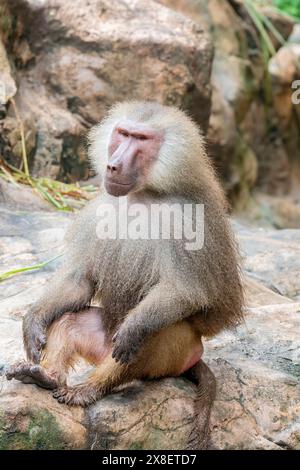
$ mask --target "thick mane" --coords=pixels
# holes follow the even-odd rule
[[[89,157],[95,171],[101,175],[104,174],[108,158],[108,146],[113,129],[120,120],[127,119],[140,123],[144,123],[155,129],[164,133],[164,140],[157,159],[152,168],[145,188],[163,194],[171,194],[198,195],[200,200],[203,200],[203,194],[216,195],[216,199],[224,201],[222,206],[226,206],[225,199],[217,182],[213,168],[205,150],[205,141],[199,128],[186,113],[176,108],[162,105],[155,102],[147,102],[131,101],[118,103],[111,108],[106,118],[91,130],[88,137],[89,143]]]

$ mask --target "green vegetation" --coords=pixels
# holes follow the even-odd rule
[[[46,410],[41,410],[36,412],[31,416],[25,429],[7,429],[7,423],[3,416],[0,418],[0,450],[59,450],[66,447],[62,433],[55,418]]]
[[[265,70],[264,77],[263,86],[265,102],[267,106],[271,106],[272,98],[271,81],[268,69],[269,60],[277,53],[273,42],[273,38],[276,38],[279,43],[283,46],[286,42],[281,34],[267,16],[262,12],[261,8],[263,2],[259,2],[256,0],[244,0],[244,3],[249,15],[259,34],[260,42],[260,47]]]
[[[83,205],[85,201],[92,198],[92,193],[96,192],[97,188],[91,185],[90,186],[80,187],[79,184],[67,184],[48,178],[35,178],[30,175],[27,154],[23,121],[20,116],[15,102],[13,98],[11,98],[11,103],[19,126],[20,138],[22,150],[22,165],[20,169],[15,168],[7,163],[0,157],[0,177],[18,186],[19,183],[31,186],[40,196],[52,205],[58,210],[63,211],[74,211],[74,205]]]
[[[300,0],[274,0],[274,4],[281,10],[286,13],[300,20]]]
[[[244,0],[245,6],[247,10],[249,15],[258,31],[260,36],[261,43],[261,47],[263,54],[264,59],[267,64],[271,56],[276,55],[276,50],[273,44],[272,39],[272,35],[283,45],[285,44],[285,40],[280,33],[275,27],[271,21],[262,13],[254,0]]]
[[[60,254],[49,260],[30,266],[21,268],[17,268],[6,272],[1,274],[0,275],[0,282],[5,280],[18,274],[20,274],[28,271],[32,271],[44,268],[46,266],[55,260],[62,256],[62,254]]]
[[[67,212],[74,211],[74,207],[79,208],[84,205],[86,201],[91,199],[98,189],[92,185],[82,187],[78,184],[68,184],[48,178],[35,178],[31,176],[28,171],[28,165],[25,166],[26,170],[25,172],[14,167],[3,160],[0,155],[0,176],[7,181],[12,183],[17,186],[21,184],[31,186],[36,192],[39,195],[58,210]]]

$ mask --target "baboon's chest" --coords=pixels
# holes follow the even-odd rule
[[[122,241],[110,240],[103,244],[98,254],[96,271],[94,275],[97,285],[97,294],[103,306],[115,320],[119,319],[124,317],[130,309],[134,308],[159,279],[159,264],[156,259],[155,246],[147,241],[140,240],[132,241]]]

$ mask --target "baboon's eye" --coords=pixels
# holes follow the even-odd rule
[[[136,134],[135,137],[139,140],[144,141],[149,139],[149,137],[147,135],[143,134]]]
[[[126,130],[120,129],[118,130],[119,134],[123,135],[125,137],[129,137],[129,134]]]

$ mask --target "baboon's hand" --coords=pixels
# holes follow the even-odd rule
[[[132,362],[138,352],[142,342],[142,335],[138,333],[137,327],[133,328],[129,321],[125,320],[113,338],[114,346],[112,356],[116,361],[124,364]]]
[[[42,349],[46,343],[46,330],[40,318],[30,313],[28,313],[23,320],[23,338],[24,344],[28,359],[35,363],[39,363]]]

